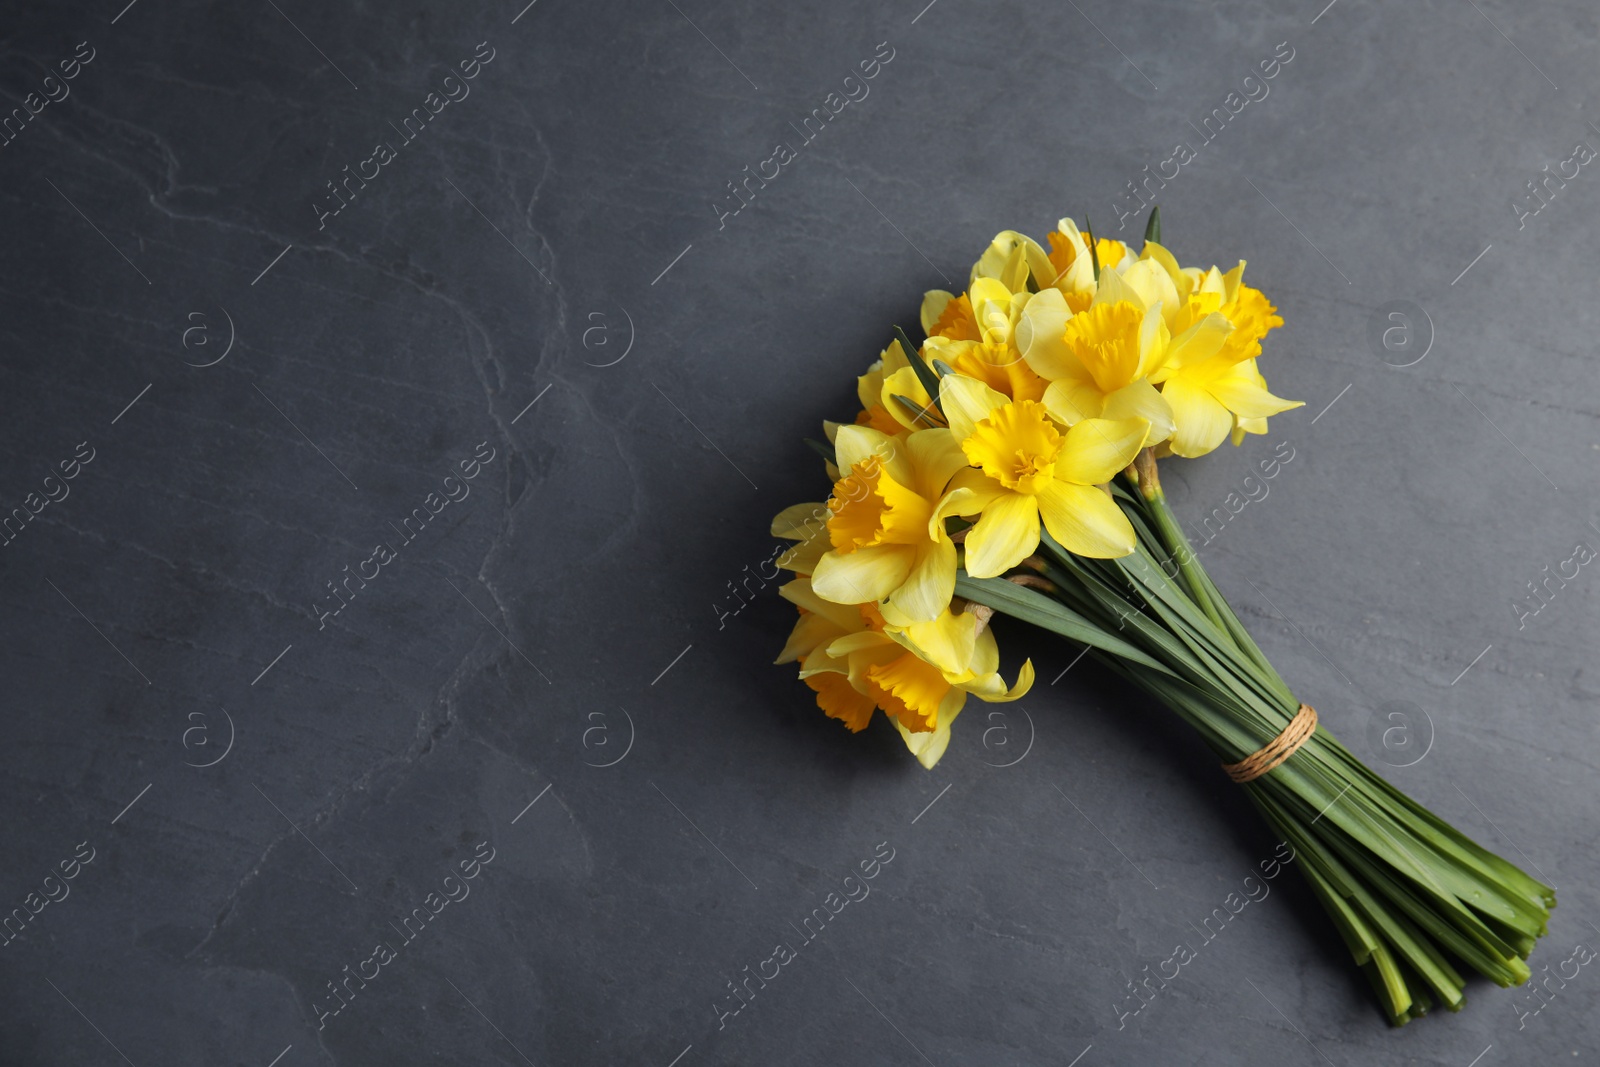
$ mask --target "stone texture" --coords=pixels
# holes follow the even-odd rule
[[[1160,194],[1168,243],[1188,262],[1246,259],[1287,320],[1264,365],[1277,392],[1307,401],[1265,437],[1172,471],[1173,496],[1195,517],[1221,502],[1281,442],[1296,458],[1203,552],[1266,649],[1327,725],[1440,814],[1558,884],[1562,904],[1533,963],[1555,965],[1596,932],[1594,588],[1588,569],[1530,618],[1512,606],[1596,531],[1594,175],[1586,166],[1533,215],[1526,183],[1594,144],[1596,13],[1584,5],[1175,4],[801,5],[458,3],[113,4],[19,6],[8,19],[0,86],[17,107],[76,51],[93,57],[0,151],[0,278],[8,404],[0,435],[0,505],[15,508],[85,441],[94,458],[0,554],[8,708],[4,908],[17,908],[85,841],[94,857],[3,951],[0,1061],[19,1064],[971,1064],[1555,1063],[1597,1055],[1596,977],[1587,967],[1519,1030],[1520,993],[1474,984],[1466,1011],[1390,1032],[1326,919],[1291,871],[1119,1029],[1126,979],[1161,961],[1273,848],[1254,815],[1183,727],[1085,662],[1057,680],[1076,650],[1002,625],[1007,656],[1033,655],[1041,684],[1020,706],[968,710],[946,761],[923,773],[884,726],[851,738],[772,660],[792,615],[768,587],[744,607],[728,590],[770,557],[769,515],[826,487],[801,438],[851,411],[852,381],[929,288],[957,281],[994,232],[1084,216],[1115,232],[1120,194],[1187,142],[1195,154]],[[858,864],[889,853],[870,889],[803,945],[797,927]],[[893,57],[809,144],[797,128],[873,54]],[[1209,144],[1198,128],[1275,51],[1292,56]],[[725,986],[787,941],[799,953],[737,1016]],[[736,215],[727,187],[782,143],[795,157]],[[362,569],[381,541],[395,554],[335,617],[327,584]],[[386,940],[398,948],[340,1012],[331,989]],[[1411,301],[1409,349],[1374,345],[1393,301]],[[474,451],[491,453],[461,500],[426,509]],[[377,172],[335,216],[327,182]],[[451,886],[460,898],[408,932],[401,920]],[[446,75],[491,50],[466,87]]]

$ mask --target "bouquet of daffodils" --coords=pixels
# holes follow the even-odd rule
[[[1141,249],[1094,237],[1063,218],[1044,246],[1017,232],[1002,232],[974,266],[966,293],[928,292],[922,304],[922,344],[900,331],[857,383],[861,410],[850,424],[825,423],[827,443],[813,442],[834,485],[829,500],[786,508],[773,522],[772,534],[796,542],[778,562],[797,576],[781,590],[801,615],[777,662],[795,662],[821,710],[858,732],[881,710],[925,768],[938,762],[966,700],[1013,701],[1028,691],[1035,675],[1027,662],[1008,686],[989,621],[996,612],[1044,628],[1084,647],[1193,726],[1285,842],[1397,1026],[1439,1004],[1458,1010],[1468,969],[1507,987],[1528,981],[1527,957],[1546,927],[1554,891],[1471,840],[1372,772],[1327,731],[1272,667],[1197,559],[1161,491],[1158,460],[1201,457],[1227,440],[1265,432],[1268,417],[1301,405],[1271,394],[1257,366],[1264,337],[1283,322],[1262,292],[1243,283],[1244,261],[1228,271],[1182,267],[1160,240],[1160,216],[1153,211]]]

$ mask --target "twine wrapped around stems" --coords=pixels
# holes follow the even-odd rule
[[[1280,734],[1260,749],[1238,762],[1221,766],[1234,782],[1244,784],[1269,772],[1287,760],[1315,731],[1318,719],[1317,712],[1309,705],[1301,703],[1296,714]]]

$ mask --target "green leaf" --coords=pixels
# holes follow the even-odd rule
[[[1547,928],[1555,892],[1458,831],[1358,761],[1329,729],[1329,715],[1287,761],[1241,787],[1279,837],[1295,846],[1297,864],[1374,988],[1387,1018],[1398,1026],[1440,1004],[1457,1011],[1464,1001],[1462,964],[1504,986],[1521,984],[1531,975],[1526,960]],[[1279,735],[1300,703],[1261,651],[1197,558],[1161,494],[1115,484],[1112,494],[1132,523],[1139,543],[1133,555],[1109,561],[1076,556],[1043,534],[1036,568],[1051,584],[1048,593],[1000,579],[976,580],[958,573],[958,594],[1088,646],[1096,659],[1160,701],[1191,726],[1222,762],[1235,762]]]
[[[810,438],[804,438],[804,443],[821,457],[837,466],[836,453],[834,448],[831,444]]]
[[[1150,242],[1161,243],[1161,225],[1159,205],[1153,205],[1147,220],[1144,235],[1144,242]]]
[[[1086,215],[1084,231],[1087,235],[1093,270],[1094,279],[1098,281],[1101,269],[1096,243],[1091,224]]]
[[[929,428],[936,428],[941,425],[938,420],[934,419],[923,406],[917,404],[909,398],[899,394],[891,394],[894,400],[900,403],[910,414],[913,419]]]
[[[1047,595],[1000,578],[973,579],[963,570],[957,570],[956,595],[1105,651],[1159,671],[1166,671],[1165,667],[1140,649],[1060,604]]]
[[[918,379],[942,415],[943,411],[940,401],[939,379],[922,358],[919,347],[913,344],[903,329],[897,325],[893,328],[895,335],[906,355]]]

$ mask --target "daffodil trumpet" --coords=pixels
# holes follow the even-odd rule
[[[1398,1026],[1438,1006],[1461,1008],[1467,971],[1509,987],[1529,980],[1528,959],[1555,903],[1553,890],[1462,834],[1364,766],[1296,696],[1268,661],[1199,561],[1161,489],[1157,460],[1195,457],[1266,430],[1267,418],[1301,405],[1272,395],[1259,368],[1263,339],[1283,322],[1263,293],[1243,283],[1244,262],[1228,270],[1181,267],[1160,239],[1159,217],[1153,215],[1141,250],[1095,236],[1063,218],[1044,246],[1013,230],[1000,233],[974,265],[966,292],[925,295],[920,346],[901,329],[856,384],[862,407],[852,424],[825,424],[828,443],[817,443],[834,486],[827,502],[795,505],[776,516],[771,532],[794,543],[778,562],[797,576],[781,592],[801,613],[778,661],[795,663],[822,711],[859,733],[881,712],[923,767],[933,767],[952,743],[951,725],[971,697],[990,702],[1020,699],[1033,683],[1031,662],[1005,681],[992,619],[998,613],[1076,643],[1192,725],[1284,842],[1374,989],[1387,1019]]]

